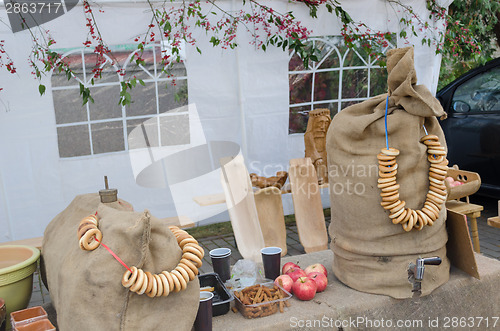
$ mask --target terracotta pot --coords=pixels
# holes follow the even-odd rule
[[[12,328],[17,330],[20,326],[35,322],[36,321],[49,318],[47,314],[43,307],[39,306],[29,308],[13,312],[10,315],[10,320]]]
[[[31,297],[33,284],[33,274],[37,268],[37,262],[40,256],[40,251],[35,247],[20,245],[4,245],[0,247],[0,297],[5,300],[6,310],[7,317],[11,312],[25,309],[28,305]],[[6,328],[10,331],[10,323],[7,318]]]
[[[56,329],[54,325],[47,319],[44,319],[40,320],[23,325],[20,326],[16,328],[16,331],[56,331]]]
[[[5,319],[6,315],[6,309],[5,302],[1,297],[0,300],[0,329]]]

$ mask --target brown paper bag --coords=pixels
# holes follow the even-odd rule
[[[350,287],[366,292],[389,295],[396,298],[412,297],[412,285],[408,280],[407,266],[419,257],[440,256],[444,262],[439,266],[426,266],[421,294],[426,296],[449,279],[449,263],[446,257],[447,234],[445,225],[446,211],[444,207],[433,226],[426,226],[420,231],[405,232],[400,224],[394,225],[389,218],[389,212],[381,207],[380,191],[377,186],[378,170],[377,154],[386,146],[384,119],[387,93],[346,108],[334,117],[327,133],[327,149],[332,217],[329,229],[334,257],[333,270],[338,279]],[[389,50],[387,62],[389,94],[388,115],[388,134],[389,146],[399,149],[397,181],[400,186],[400,199],[406,201],[406,206],[415,210],[422,208],[429,186],[429,166],[425,145],[419,141],[425,134],[423,124],[429,133],[439,136],[442,145],[446,146],[444,135],[436,117],[445,114],[440,104],[425,86],[416,85],[417,79],[413,63],[413,48]]]
[[[98,194],[87,194],[76,197],[67,208],[53,219],[46,229],[42,249],[45,273],[52,302],[57,312],[57,323],[60,330],[191,330],[198,309],[199,299],[199,285],[198,278],[188,283],[187,290],[175,293],[171,293],[166,297],[158,297],[152,298],[131,292],[122,286],[121,280],[126,269],[102,246],[92,251],[84,251],[79,248],[77,229],[82,218],[96,212],[100,218],[99,227],[103,235],[102,242],[117,254],[129,267],[134,266],[153,273],[159,273],[164,270],[170,271],[177,265],[182,254],[175,237],[168,228],[167,224],[146,212],[133,212],[129,204],[121,200],[111,203],[102,204]]]

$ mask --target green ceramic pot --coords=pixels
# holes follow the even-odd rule
[[[4,299],[7,313],[6,318],[7,330],[10,330],[10,313],[18,310],[25,309],[28,305],[31,297],[33,285],[33,274],[37,268],[37,262],[40,256],[40,251],[35,247],[20,245],[5,245],[0,247],[0,298]]]

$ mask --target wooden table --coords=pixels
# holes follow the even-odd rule
[[[478,234],[477,219],[481,215],[481,211],[484,210],[483,206],[456,200],[446,201],[446,208],[460,214],[466,215],[468,219],[470,219],[471,234],[473,243],[474,251],[480,254],[480,246]]]

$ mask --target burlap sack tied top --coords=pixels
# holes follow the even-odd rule
[[[394,225],[389,218],[389,212],[381,207],[380,191],[377,186],[378,172],[377,154],[386,146],[384,119],[387,93],[346,108],[334,117],[327,133],[327,149],[332,217],[329,229],[334,255],[333,270],[338,279],[350,287],[366,292],[389,295],[396,298],[412,297],[412,285],[408,280],[408,265],[419,257],[439,256],[444,260],[440,266],[426,266],[421,294],[426,296],[449,279],[449,262],[446,257],[447,234],[445,224],[446,212],[444,206],[433,226],[426,226],[420,231],[405,232],[400,224]],[[437,135],[442,145],[446,147],[444,135],[436,117],[446,115],[439,103],[425,86],[416,85],[417,79],[413,61],[413,48],[389,50],[387,60],[389,100],[388,105],[388,134],[389,146],[399,149],[397,181],[400,186],[400,199],[406,201],[406,207],[416,210],[422,208],[429,186],[429,163],[427,159],[426,146],[418,141],[425,135],[424,124],[429,134]]]
[[[121,283],[122,276],[126,270],[105,248],[99,247],[93,251],[84,251],[79,248],[77,229],[82,218],[98,212],[100,229],[103,235],[102,242],[111,248],[129,267],[134,266],[153,273],[159,273],[164,270],[171,271],[179,263],[182,252],[175,237],[168,228],[169,224],[153,216],[148,212],[133,212],[131,206],[122,200],[111,203],[102,204],[98,194],[87,194],[76,197],[67,208],[54,218],[46,229],[42,249],[45,273],[52,302],[56,310],[58,330],[191,330],[198,309],[199,299],[199,283],[197,278],[189,282],[186,290],[170,294],[166,297],[151,297],[134,293],[123,287]]]

